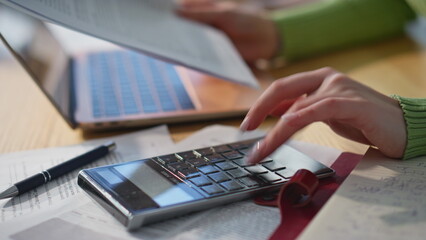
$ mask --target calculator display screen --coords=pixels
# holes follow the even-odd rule
[[[200,198],[200,195],[193,191],[191,191],[185,183],[179,181],[172,176],[165,177],[166,173],[161,171],[157,164],[151,161],[137,161],[124,164],[115,165],[111,167],[101,168],[96,172],[104,181],[108,183],[109,187],[115,195],[124,201],[126,205],[135,210],[163,207],[192,201]]]
[[[193,196],[189,194],[183,190],[176,184],[172,183],[167,179],[152,168],[147,164],[127,164],[115,167],[114,169],[124,176],[150,197],[161,207],[183,202],[194,200]]]

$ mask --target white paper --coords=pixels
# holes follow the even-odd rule
[[[210,27],[186,20],[179,17],[174,13],[173,1],[167,0],[122,0],[118,1],[108,0],[8,0],[0,0],[1,2],[39,18],[53,22],[84,33],[92,35],[145,53],[160,58],[205,72],[222,78],[253,87],[258,87],[257,81],[228,38],[221,32]]]
[[[168,153],[174,150],[174,144],[170,137],[166,126],[161,126],[150,129],[136,132],[121,136],[86,142],[85,144],[65,147],[53,148],[22,152],[0,155],[0,188],[2,192],[13,184],[25,178],[26,178],[94,148],[107,141],[115,141],[117,145],[117,149],[105,157],[85,166],[86,168],[145,158],[162,153]],[[80,169],[77,170],[56,179],[34,190],[11,199],[6,199],[0,200],[0,223],[21,219],[19,217],[32,216],[39,213],[47,216],[66,206],[74,206],[74,201],[78,198],[82,196],[82,190],[77,186],[76,177]],[[0,226],[0,234],[3,233],[2,224]]]
[[[378,150],[370,149],[360,163],[318,214],[299,239],[382,239],[386,240],[401,239],[425,239],[426,233],[426,156],[404,161],[386,158]]]
[[[198,220],[187,226],[183,232],[175,232],[175,237],[169,239],[224,239],[247,240],[257,240],[268,239],[280,222],[280,214],[278,208],[274,208],[259,206],[248,200],[248,201],[237,203],[227,206],[217,208],[197,217]],[[201,130],[176,144],[179,150],[185,150],[227,143],[264,136],[266,132],[258,130],[243,133],[234,127],[219,125],[212,125]],[[316,160],[328,166],[334,162],[341,153],[339,150],[327,147],[296,141],[289,141],[287,144],[304,153]]]
[[[41,211],[18,218],[20,220],[4,222],[0,226],[0,239],[8,239],[19,240],[31,238],[35,240],[42,239],[56,239],[60,238],[65,240],[74,239],[84,240],[89,239],[104,239],[108,240],[123,239],[157,239],[180,240],[207,240],[211,239],[236,240],[260,240],[267,239],[279,224],[280,220],[280,214],[278,208],[267,207],[256,205],[250,200],[243,201],[188,215],[145,226],[134,232],[129,232],[107,212],[92,201],[84,194],[79,194],[58,207],[51,207],[49,211]],[[154,151],[164,152],[172,150],[176,152],[201,147],[215,145],[262,136],[266,133],[259,131],[248,132],[243,134],[235,127],[216,125],[205,128],[166,150],[155,148]],[[309,151],[318,156],[317,161],[326,162],[338,157],[338,150],[311,144],[305,144],[301,142],[292,142],[291,145],[304,152]],[[128,146],[128,153],[138,146],[134,143],[136,145]],[[71,232],[79,232],[75,235],[67,234]]]
[[[109,214],[99,209],[94,209],[90,205],[86,205],[83,210],[81,207],[58,217],[72,223],[87,227],[101,233],[107,233],[111,236],[129,239],[158,239],[181,240],[207,240],[211,239],[236,240],[256,240],[267,239],[279,223],[280,219],[279,209],[255,205],[252,200],[248,200],[219,207],[159,223],[146,226],[135,232],[129,233],[110,216],[104,216]],[[176,144],[176,151],[182,151],[202,147],[215,145],[253,138],[263,136],[265,132],[259,131],[249,132],[242,134],[237,128],[233,127],[218,125],[214,125],[205,128]],[[80,219],[83,215],[92,219],[96,219],[96,221],[87,221]]]

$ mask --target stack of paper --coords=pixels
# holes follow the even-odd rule
[[[426,156],[404,161],[386,158],[376,149],[371,148],[360,163],[318,214],[299,239],[374,239],[394,240],[405,239],[426,239]]]
[[[280,214],[278,209],[256,205],[250,200],[236,203],[146,226],[135,232],[129,232],[107,212],[92,201],[77,185],[76,181],[77,171],[57,179],[38,189],[12,199],[0,200],[0,239],[24,240],[69,239],[168,239],[173,240],[186,239],[260,240],[267,239],[280,222]],[[108,140],[114,140],[118,147],[116,152],[96,162],[96,165],[100,165],[149,157],[158,155],[225,143],[262,136],[264,133],[260,131],[242,134],[237,128],[217,125],[213,125],[198,132],[176,144],[172,142],[166,126],[162,126],[117,137],[98,140],[81,145],[0,155],[0,189],[5,189],[18,180],[67,159]],[[298,142],[291,145],[311,155],[322,156],[318,160],[330,164],[339,156],[340,151]]]

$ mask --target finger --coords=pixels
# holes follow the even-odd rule
[[[223,25],[222,29],[230,38],[241,55],[244,60],[249,61],[255,61],[261,58],[267,59],[271,57],[275,52],[275,48],[273,51],[268,47],[263,47],[258,45],[267,45],[269,44],[264,44],[265,39],[260,39],[243,29],[246,27],[231,25],[227,23],[229,25]],[[274,45],[273,43],[268,45]]]
[[[213,0],[176,0],[174,1],[177,7],[184,8],[195,8],[202,7],[211,6],[215,3],[214,2]]]
[[[261,122],[265,119],[272,110],[277,108],[282,101],[296,98],[308,93],[308,94],[315,90],[319,87],[326,76],[335,71],[327,67],[314,71],[296,74],[274,82],[260,97],[251,108],[246,116],[247,120],[247,129],[242,130],[251,130],[257,128]]]
[[[286,111],[287,112],[290,107],[295,103],[297,99],[292,99],[290,100],[285,100],[281,102],[278,106],[269,113],[269,115],[278,117],[283,115]]]
[[[314,122],[333,120],[340,120],[342,119],[348,121],[353,127],[358,128],[359,124],[356,117],[357,114],[362,111],[362,104],[359,104],[350,100],[330,99],[325,99],[308,107],[300,110],[297,112],[289,114],[283,116],[277,124],[267,135],[255,150],[254,148],[247,161],[252,164],[257,163],[268,156],[291,137],[295,133],[306,126]]]
[[[190,19],[211,25],[223,25],[226,21],[227,14],[236,7],[235,3],[229,2],[208,1],[204,3],[192,4],[184,5],[177,8],[177,13],[182,16]]]
[[[324,79],[322,84],[319,88],[314,91],[301,101],[297,101],[289,110],[289,112],[297,111],[329,97],[348,96],[357,97],[357,94],[354,95],[354,89],[360,89],[360,92],[366,91],[360,88],[360,84],[350,79],[346,76],[338,72],[336,72],[329,75]],[[350,89],[350,91],[347,90]]]
[[[214,9],[178,9],[177,12],[179,15],[195,21],[196,21],[210,25],[216,25],[220,19],[222,14],[223,13]]]

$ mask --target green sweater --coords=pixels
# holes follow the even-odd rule
[[[426,0],[320,0],[320,1],[305,5],[272,13],[273,18],[280,31],[282,42],[280,54],[290,61],[325,52],[368,42],[377,41],[402,33],[405,23],[415,18],[416,13],[426,17]],[[406,159],[426,154],[426,99],[415,99],[392,96],[399,101],[404,114],[407,130],[407,143],[403,159]]]
[[[312,55],[361,44],[367,42],[376,41],[391,37],[402,33],[404,25],[416,16],[414,12],[405,1],[401,0],[319,0],[319,1],[297,7],[282,10],[272,13],[272,17],[280,31],[282,42],[281,54],[288,60],[295,60]]]
[[[403,158],[403,159],[407,159],[422,155],[426,155],[426,99],[419,99],[407,98],[394,95],[393,98],[397,99],[400,103],[400,105],[404,113],[404,117],[406,122],[407,132],[407,143]]]

